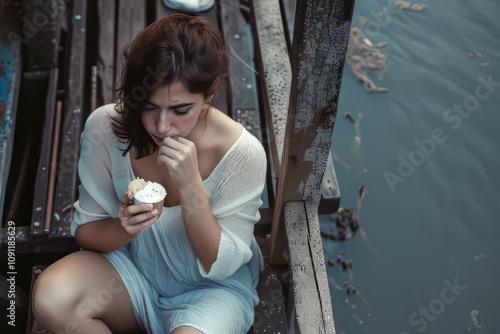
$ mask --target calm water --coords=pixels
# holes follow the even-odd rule
[[[359,187],[364,184],[367,193],[358,212],[360,225],[366,237],[359,233],[342,243],[324,240],[325,259],[334,261],[342,252],[344,260],[353,259],[353,271],[343,271],[339,265],[327,266],[337,333],[500,333],[499,307],[500,295],[500,221],[497,210],[500,206],[499,148],[500,140],[500,58],[500,3],[496,0],[461,0],[421,1],[428,7],[422,12],[403,11],[377,20],[377,13],[386,13],[391,4],[386,0],[356,0],[353,25],[358,26],[358,16],[364,16],[373,22],[367,37],[374,43],[387,41],[388,45],[383,51],[388,61],[388,69],[382,80],[378,80],[376,74],[368,72],[369,77],[378,85],[389,89],[389,94],[368,94],[346,65],[341,93],[338,118],[335,127],[332,150],[337,157],[335,164],[342,196],[341,207],[356,208]],[[355,126],[342,116],[349,111],[359,122],[361,144],[355,143]],[[322,231],[331,232],[331,217],[321,216]],[[361,294],[347,296],[344,282],[356,287]]]

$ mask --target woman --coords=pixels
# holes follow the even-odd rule
[[[124,66],[120,91],[120,103],[99,108],[87,120],[83,134],[79,167],[80,186],[71,231],[77,242],[84,250],[71,254],[50,266],[39,277],[34,288],[33,311],[39,325],[53,333],[132,333],[142,329],[150,333],[246,333],[253,323],[254,307],[258,301],[255,289],[259,274],[261,256],[253,235],[253,226],[259,219],[260,196],[265,183],[266,163],[265,153],[260,143],[240,125],[209,105],[223,76],[228,73],[228,57],[225,44],[217,28],[207,19],[178,14],[157,21],[143,31],[124,51]],[[168,192],[160,215],[148,204],[131,205],[132,195],[127,189],[129,183],[137,177],[162,184]]]

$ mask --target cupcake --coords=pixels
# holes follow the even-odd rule
[[[154,182],[146,181],[140,177],[135,180],[131,181],[128,187],[128,190],[131,191],[134,197],[134,204],[153,204],[153,208],[158,210],[158,216],[161,214],[165,197],[167,193],[165,189],[161,184]]]

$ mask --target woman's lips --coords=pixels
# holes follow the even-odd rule
[[[164,139],[168,137],[172,137],[172,138],[176,139],[179,137],[175,135],[168,135],[164,137],[160,137],[153,135],[153,137],[157,142],[161,143]]]
[[[155,136],[156,135],[152,135],[153,139],[158,143],[161,143],[163,140],[163,138]]]

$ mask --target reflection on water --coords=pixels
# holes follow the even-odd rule
[[[365,73],[376,87],[387,87],[388,94],[369,94],[350,70],[345,70],[332,147],[337,176],[342,193],[341,207],[354,209],[359,222],[359,230],[355,233],[347,233],[344,242],[323,238],[337,333],[498,333],[496,301],[500,300],[500,220],[496,211],[500,204],[499,150],[500,98],[499,23],[500,5],[496,0],[414,1],[419,5],[426,5],[422,11],[401,10],[393,6],[394,0],[357,0],[353,20],[355,26],[359,25],[359,16],[367,17],[363,34],[373,44],[388,41],[383,51],[387,62],[387,70],[382,80],[369,71]],[[336,216],[321,216],[322,233],[337,234]],[[365,197],[360,202],[360,186]]]

